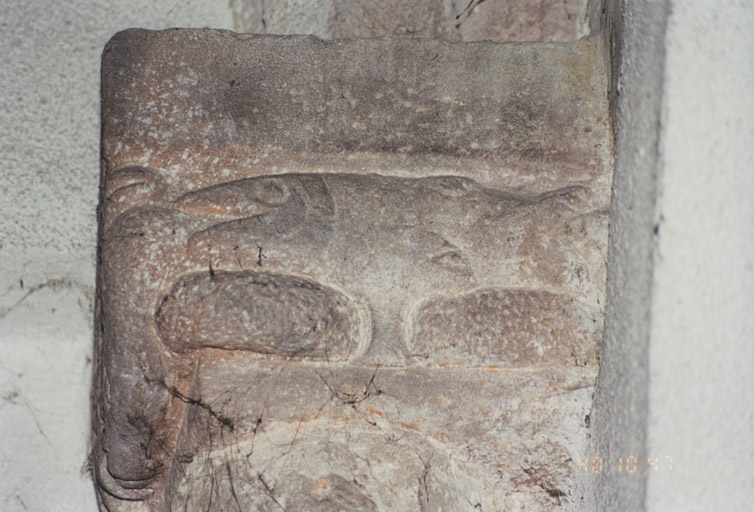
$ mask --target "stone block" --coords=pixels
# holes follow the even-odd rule
[[[514,41],[575,41],[584,34],[586,0],[379,0],[314,0],[310,1],[294,0],[231,0],[236,29],[245,32],[276,34],[313,34],[327,39],[342,38],[412,38],[473,41],[489,40],[497,42]]]
[[[454,2],[447,0],[413,0],[407,3],[399,0],[388,0],[380,2],[373,2],[366,0],[332,0],[330,13],[327,26],[330,38],[370,38],[378,37],[437,39],[444,40],[459,40],[459,34],[456,29],[455,10]]]
[[[523,41],[572,41],[581,37],[584,31],[582,25],[584,16],[581,11],[586,2],[582,0],[473,0],[457,21],[462,40]]]
[[[607,219],[610,191],[610,142],[603,63],[596,41],[538,45],[395,40],[322,40],[312,37],[255,36],[208,30],[128,31],[116,35],[104,49],[102,75],[102,165],[93,426],[93,466],[102,510],[561,510],[571,502],[576,460],[582,456],[603,317]]]

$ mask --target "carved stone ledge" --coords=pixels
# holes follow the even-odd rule
[[[208,30],[129,31],[114,36],[103,55],[103,153],[98,280],[93,455],[98,494],[103,510],[475,510],[560,509],[568,501],[573,482],[571,461],[581,456],[602,328],[607,226],[611,169],[605,78],[596,41],[538,45],[385,40],[324,41],[310,37],[263,37]]]

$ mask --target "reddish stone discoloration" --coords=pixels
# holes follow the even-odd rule
[[[260,38],[213,31],[129,32],[118,35],[107,47],[103,65],[103,171],[97,313],[93,459],[100,503],[108,510],[268,510],[273,509],[460,510],[475,502],[499,510],[511,496],[530,507],[553,511],[559,504],[548,491],[569,488],[568,468],[542,476],[541,460],[557,462],[578,455],[583,404],[595,375],[595,351],[601,328],[609,157],[602,74],[591,73],[594,43],[542,47],[379,41],[326,42],[310,38]],[[522,473],[520,459],[536,452],[537,465]],[[543,444],[541,431],[554,438]]]

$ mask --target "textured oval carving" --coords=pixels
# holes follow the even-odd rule
[[[183,276],[162,300],[155,315],[157,328],[160,338],[168,347],[179,352],[207,347],[249,351],[281,356],[341,360],[349,356],[357,344],[359,325],[358,311],[344,294],[315,282],[298,277],[269,273],[216,271],[211,274],[205,272]]]
[[[515,367],[562,362],[570,358],[582,363],[593,359],[597,324],[578,303],[569,297],[542,291],[508,290],[488,288],[457,296],[435,296],[418,305],[413,327],[411,349],[413,353],[426,355],[430,359],[456,363],[489,364],[502,364]]]

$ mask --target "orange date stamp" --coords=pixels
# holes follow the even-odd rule
[[[630,474],[646,472],[673,472],[674,458],[668,455],[662,456],[649,457],[645,460],[641,457],[631,455],[619,457],[611,461],[599,455],[588,458],[579,459],[578,464],[584,472],[598,474],[605,472],[613,472],[623,474]]]

